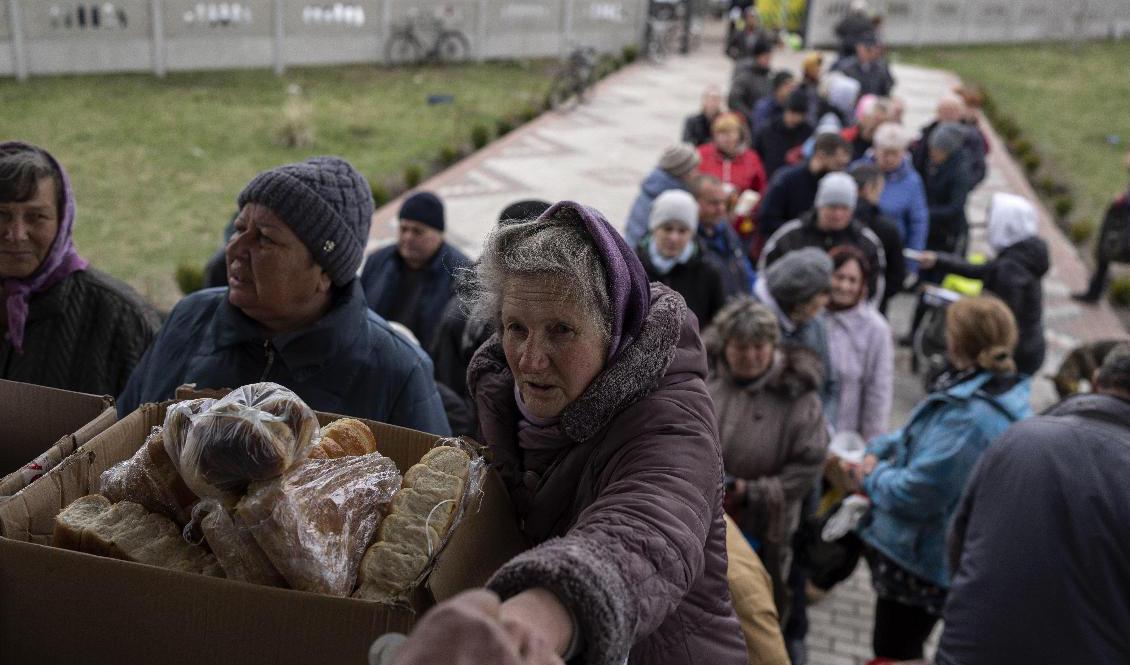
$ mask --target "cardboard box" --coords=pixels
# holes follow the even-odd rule
[[[506,490],[497,474],[489,471],[477,511],[470,508],[437,558],[435,567],[412,601],[412,607],[395,608],[371,602],[245,584],[53,548],[44,544],[50,540],[54,516],[73,500],[97,491],[100,473],[136,452],[153,426],[162,422],[167,404],[145,404],[78,450],[48,475],[0,507],[5,538],[0,538],[0,663],[88,663],[188,665],[235,663],[242,665],[328,664],[363,665],[371,642],[385,632],[408,632],[419,615],[435,602],[484,583],[495,570],[525,548]],[[436,436],[370,421],[380,449],[404,472],[436,442]],[[323,424],[337,416],[318,414]]]
[[[93,395],[4,380],[0,380],[0,498],[15,494],[117,420],[112,397]]]

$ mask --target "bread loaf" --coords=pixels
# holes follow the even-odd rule
[[[345,418],[334,421],[321,430],[321,438],[311,449],[309,457],[319,459],[361,455],[376,452],[377,446],[375,437],[371,429],[358,419]]]
[[[273,383],[257,383],[236,389],[201,412],[191,416],[186,437],[176,456],[177,467],[188,486],[200,496],[231,500],[243,493],[249,483],[277,477],[308,453],[318,428],[317,420],[311,409],[290,390]],[[171,415],[184,411],[176,406],[170,408],[170,416],[183,432],[183,416]]]
[[[348,596],[355,583],[358,566],[366,547],[372,540],[402,479],[392,461],[376,453],[332,459],[306,459],[278,479],[253,484],[236,508],[236,518],[242,521],[275,567],[293,588],[332,595]]]
[[[184,483],[166,452],[163,437],[163,428],[155,427],[145,442],[131,458],[123,461],[105,471],[100,478],[100,493],[112,502],[132,501],[140,504],[150,512],[160,513],[173,520],[180,526],[187,524],[190,518],[192,507],[198,499]]]
[[[128,501],[113,503],[101,495],[91,495],[76,500],[56,516],[53,544],[59,547],[181,571],[223,577],[223,573],[214,556],[201,547],[184,542],[179,528],[165,516],[149,512],[140,504]]]
[[[359,586],[354,593],[355,597],[382,602],[395,602],[403,598],[425,570],[433,555],[445,538],[462,497],[469,474],[470,457],[465,451],[449,446],[438,446],[427,453],[405,474],[403,486],[393,499],[389,514],[379,529],[377,540],[365,553],[358,574]]]
[[[216,502],[204,502],[198,509],[194,517],[199,520],[200,528],[209,547],[223,569],[226,577],[230,579],[268,586],[285,587],[286,583],[246,528],[240,523],[222,506]]]

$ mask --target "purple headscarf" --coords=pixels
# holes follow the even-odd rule
[[[0,152],[22,149],[40,151],[47,156],[53,167],[59,172],[63,187],[64,209],[57,233],[45,258],[32,274],[25,278],[3,278],[3,285],[6,295],[6,304],[8,336],[16,352],[22,354],[25,328],[28,314],[28,305],[30,298],[51,288],[73,273],[87,268],[88,262],[78,255],[73,243],[73,228],[76,209],[73,193],[67,173],[52,155],[41,149],[23,142],[10,141],[0,143]]]
[[[622,237],[597,210],[571,201],[561,201],[546,210],[538,219],[547,220],[560,217],[562,211],[572,212],[578,219],[593,242],[605,270],[612,318],[608,362],[613,362],[619,355],[639,334],[650,308],[650,287],[643,265]]]

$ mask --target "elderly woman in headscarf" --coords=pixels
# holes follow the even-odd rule
[[[956,274],[983,281],[984,288],[1005,302],[1016,318],[1019,331],[1019,340],[1014,356],[1018,370],[1024,374],[1035,375],[1042,365],[1046,350],[1042,318],[1042,279],[1051,267],[1047,243],[1038,235],[1039,227],[1037,210],[1027,198],[1007,193],[993,194],[989,207],[987,227],[988,244],[996,257],[985,263],[972,264],[953,254],[925,252],[920,262],[923,267],[935,267],[938,272]]]
[[[781,345],[778,319],[769,309],[750,297],[741,297],[724,307],[705,336],[713,363],[713,374],[708,386],[715,405],[726,473],[731,478],[726,507],[742,532],[759,553],[771,577],[780,617],[786,617],[789,599],[786,582],[791,558],[790,543],[799,523],[801,502],[814,486],[825,461],[828,437],[820,396],[824,376],[819,357],[813,350],[797,345]]]
[[[129,286],[91,267],[77,252],[72,238],[77,208],[68,175],[55,158],[39,147],[19,142],[0,143],[0,281],[4,304],[0,309],[0,378],[95,394],[118,394],[154,336],[160,323],[154,310]]]
[[[198,291],[179,301],[117,401],[120,416],[142,404],[172,398],[178,385],[195,382],[199,388],[223,388],[270,380],[288,387],[316,410],[361,417],[443,435],[449,434],[449,425],[433,377],[433,366],[422,349],[395,332],[385,320],[368,308],[358,274],[373,212],[372,193],[364,177],[345,160],[335,157],[318,157],[260,172],[238,195],[239,213],[226,249],[228,287]]]
[[[521,528],[534,547],[500,567],[486,586],[503,600],[488,623],[501,622],[520,653],[541,644],[566,661],[599,664],[745,664],[745,647],[728,593],[721,454],[710,395],[705,385],[708,359],[683,298],[663,285],[650,284],[634,252],[596,210],[569,201],[557,203],[536,220],[499,225],[488,237],[470,289],[474,315],[493,319],[499,332],[478,350],[469,368],[469,386],[477,405],[481,440],[487,443],[516,508]],[[456,650],[487,655],[499,640],[480,630],[481,639],[469,639]],[[410,653],[428,651],[427,645],[416,643]],[[432,656],[451,652],[435,644]],[[413,662],[441,662],[421,656]]]

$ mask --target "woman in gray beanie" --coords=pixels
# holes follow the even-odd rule
[[[374,208],[368,183],[347,161],[336,157],[318,157],[261,172],[240,192],[235,230],[226,247],[228,286],[193,293],[177,304],[118,399],[118,415],[125,415],[142,403],[170,399],[179,385],[193,382],[200,388],[232,387],[270,380],[292,389],[314,409],[367,418],[444,435],[450,431],[434,381],[432,363],[420,349],[402,340],[367,306],[357,275]]]

